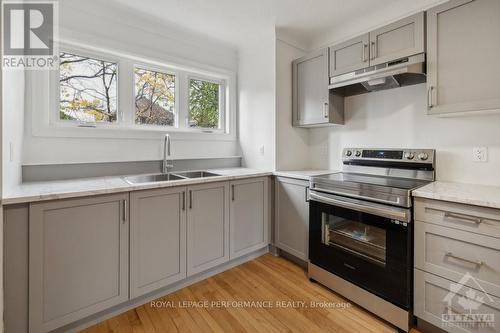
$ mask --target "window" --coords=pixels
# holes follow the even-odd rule
[[[170,126],[175,126],[175,93],[176,79],[175,75],[154,71],[139,68],[135,68],[135,123],[140,124]]]
[[[117,63],[77,55],[63,52],[60,55],[60,68],[59,81],[60,85],[59,100],[59,120],[70,120],[82,122],[97,122],[112,123],[117,121]]]
[[[217,129],[221,127],[221,109],[222,111],[221,102],[221,84],[199,79],[189,79],[189,99],[188,122],[189,127],[195,127]]]
[[[236,73],[225,69],[214,69],[207,66],[193,67],[189,64],[164,63],[156,59],[150,59],[106,49],[78,44],[63,43],[60,48],[60,70],[41,73],[35,72],[28,75],[28,80],[38,83],[45,79],[49,84],[49,94],[34,90],[31,104],[34,129],[39,136],[126,138],[157,138],[166,132],[173,134],[175,138],[186,140],[205,138],[212,140],[234,140],[236,136],[236,100]]]

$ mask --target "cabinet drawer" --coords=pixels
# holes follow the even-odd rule
[[[493,294],[500,297],[500,241],[495,238],[443,227],[436,225],[420,222],[415,222],[415,267],[458,282],[467,272],[477,280],[488,293]]]
[[[479,289],[471,289],[467,287],[459,288],[457,292],[450,292],[450,286],[456,284],[452,281],[415,269],[414,272],[415,295],[414,304],[414,314],[418,317],[434,325],[447,331],[455,333],[472,332],[482,332],[487,333],[500,332],[497,321],[500,315],[500,298],[486,294]],[[453,325],[451,321],[446,321],[450,313],[458,318],[462,314],[470,314],[469,319],[480,314],[485,318],[493,319],[493,327],[489,327],[486,322],[473,324],[474,323],[461,323],[457,326]],[[482,296],[482,302],[472,302],[467,295],[477,298]],[[470,310],[467,304],[474,305],[474,309]],[[465,305],[466,309],[461,304]]]
[[[467,205],[419,198],[415,198],[415,219],[420,221],[427,222],[453,228],[500,238],[500,210],[496,209]]]

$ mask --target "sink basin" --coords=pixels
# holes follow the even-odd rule
[[[181,176],[173,174],[164,174],[160,173],[162,174],[152,174],[144,175],[130,176],[124,177],[124,180],[130,184],[149,183],[154,182],[158,182],[169,181],[186,179],[186,177]]]
[[[185,172],[179,172],[175,174],[177,175],[188,178],[199,178],[210,177],[221,176],[218,174],[213,173],[206,171],[189,171]]]

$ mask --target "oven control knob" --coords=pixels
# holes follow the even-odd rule
[[[347,152],[346,150],[346,156],[350,157],[352,155],[352,151],[348,150]]]
[[[405,154],[405,158],[410,160],[414,159],[415,156],[414,153],[410,152],[406,152]]]
[[[360,157],[361,155],[361,151],[356,151],[355,155],[356,157]]]
[[[424,160],[424,161],[428,159],[428,154],[426,153],[420,153],[418,156],[418,157],[420,160]]]

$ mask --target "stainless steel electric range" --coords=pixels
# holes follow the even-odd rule
[[[412,202],[411,191],[434,180],[435,171],[435,151],[428,149],[368,149],[348,148],[343,150],[343,172],[318,176],[311,179],[309,197],[310,201],[309,260],[308,274],[311,279],[319,282],[393,324],[401,330],[408,331],[410,326],[412,300],[413,233]]]

